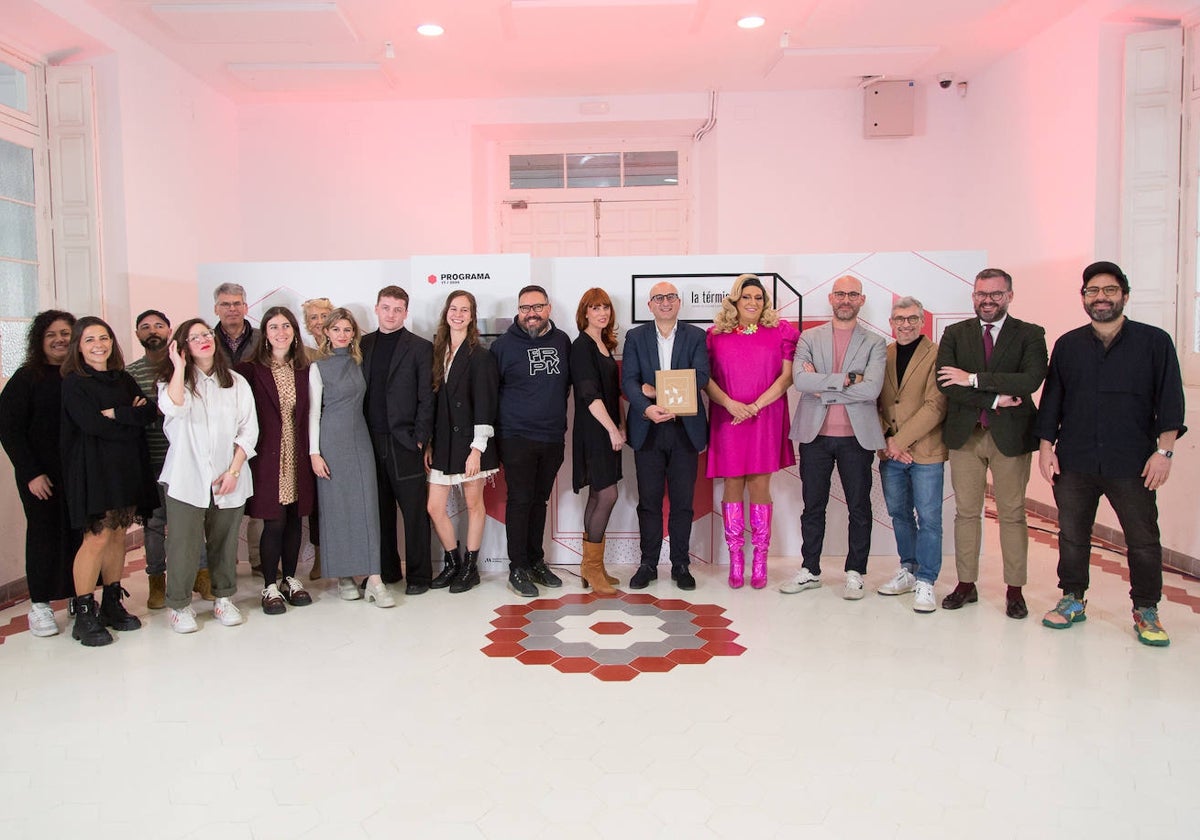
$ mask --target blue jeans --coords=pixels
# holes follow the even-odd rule
[[[883,492],[889,515],[892,519],[898,553],[903,566],[913,572],[918,579],[933,584],[939,576],[942,560],[942,510],[944,479],[944,463],[926,464],[906,464],[891,460],[880,462],[880,474]]]

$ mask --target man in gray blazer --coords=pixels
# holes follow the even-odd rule
[[[836,464],[849,511],[849,549],[846,557],[844,599],[861,600],[872,528],[871,472],[875,451],[886,446],[875,405],[882,386],[886,364],[886,343],[883,337],[867,330],[858,321],[858,314],[866,300],[860,281],[848,274],[835,280],[829,299],[834,314],[831,322],[803,333],[796,349],[793,370],[794,385],[801,394],[789,437],[798,443],[804,508],[801,518],[803,566],[795,579],[783,585],[779,591],[790,594],[821,586],[820,566],[832,472]]]

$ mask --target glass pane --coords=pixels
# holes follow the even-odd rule
[[[37,265],[0,260],[0,318],[30,318],[36,314],[38,299],[38,272]]]
[[[566,156],[567,166],[567,184],[569,188],[594,187],[620,187],[620,153],[603,153],[601,154],[570,154]]]
[[[624,154],[625,178],[625,186],[671,186],[679,184],[678,171],[678,151],[662,152],[629,152]]]
[[[560,188],[564,187],[563,174],[563,156],[559,154],[537,154],[533,155],[509,155],[510,179],[510,189],[533,189]]]
[[[33,152],[31,148],[0,139],[0,197],[8,198],[30,203],[34,203],[34,165]]]
[[[10,258],[29,261],[37,261],[36,238],[36,223],[34,206],[19,204],[0,198],[0,258]]]
[[[5,379],[10,378],[24,360],[25,346],[30,321],[20,321],[0,322],[0,373]]]
[[[0,104],[21,112],[29,113],[28,94],[28,83],[26,74],[20,70],[0,60]]]

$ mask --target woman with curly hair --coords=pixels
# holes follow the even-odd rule
[[[447,588],[454,594],[468,591],[480,582],[477,565],[486,518],[483,496],[484,479],[498,472],[499,458],[494,439],[498,405],[499,375],[494,357],[479,342],[476,299],[469,291],[454,291],[448,296],[439,319],[433,350],[433,380],[435,411],[432,439],[424,454],[429,475],[428,513],[444,550],[444,567],[431,583],[431,588]],[[452,521],[447,512],[448,495],[453,486],[461,487],[467,510],[468,520],[466,556],[461,558]]]
[[[158,415],[125,367],[121,350],[109,325],[98,317],[86,316],[76,322],[63,366],[61,443],[67,504],[72,527],[84,532],[73,566],[75,593],[72,608],[75,620],[72,636],[86,646],[104,646],[114,641],[105,626],[121,631],[140,629],[142,622],[123,607],[121,578],[124,564],[126,530],[136,522],[144,522],[159,504],[144,430]],[[97,610],[93,593],[99,576],[103,583],[103,599]]]
[[[327,314],[317,355],[310,367],[309,455],[317,483],[320,529],[326,536],[325,574],[338,579],[341,599],[354,601],[362,597],[354,576],[364,576],[366,599],[382,609],[396,604],[381,578],[378,494],[372,443],[363,408],[366,385],[362,370],[361,331],[351,311],[338,307]]]
[[[259,432],[254,397],[246,380],[232,370],[214,332],[203,319],[194,318],[179,325],[168,345],[168,355],[160,370],[158,405],[164,416],[163,430],[170,444],[159,481],[165,486],[169,546],[165,604],[170,608],[170,624],[177,633],[190,633],[199,629],[191,602],[191,588],[204,546],[211,579],[214,617],[224,626],[240,625],[244,618],[232,599],[235,593],[238,532],[246,500],[253,491],[250,473],[242,468],[254,454]]]
[[[265,614],[276,615],[286,612],[286,604],[298,607],[312,604],[312,599],[296,576],[302,534],[301,517],[311,514],[316,490],[310,462],[303,457],[309,450],[309,417],[310,395],[307,356],[295,316],[287,307],[275,306],[265,312],[250,359],[241,361],[235,369],[248,381],[255,398],[259,429],[258,452],[250,462],[254,491],[246,506],[246,515],[264,521],[260,545],[261,571],[265,580],[260,603]],[[282,565],[282,582],[278,579]]]
[[[753,560],[751,584],[755,589],[766,586],[772,512],[770,481],[773,472],[797,462],[788,436],[790,422],[786,394],[792,379],[792,362],[800,332],[772,308],[770,296],[757,276],[745,273],[737,278],[706,336],[712,375],[705,388],[710,400],[710,444],[707,461],[707,477],[724,479],[722,510],[726,542],[730,553],[729,587],[740,588],[744,582],[744,496],[748,494]]]
[[[30,325],[24,363],[16,370],[0,394],[0,441],[13,464],[17,487],[27,522],[25,537],[25,567],[27,584],[31,603],[28,618],[30,633],[41,638],[59,633],[50,602],[70,597],[75,594],[72,571],[74,556],[80,542],[79,532],[71,530],[66,509],[60,442],[62,376],[59,369],[67,356],[75,317],[66,311],[48,310],[37,314]]]
[[[602,288],[592,288],[585,291],[578,305],[575,320],[580,333],[571,346],[569,365],[575,403],[575,419],[573,437],[573,489],[576,494],[585,486],[589,489],[584,515],[583,557],[580,573],[585,585],[602,595],[615,595],[617,579],[609,575],[604,565],[605,532],[618,495],[618,483],[622,476],[622,452],[626,439],[623,414],[620,410],[620,383],[618,366],[613,354],[617,345],[614,313],[611,298]]]

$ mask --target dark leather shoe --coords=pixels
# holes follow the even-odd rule
[[[650,582],[657,579],[657,568],[642,563],[631,578],[629,588],[638,590],[646,588]]]
[[[429,584],[417,583],[408,583],[405,591],[407,595],[419,595],[424,594],[429,591],[430,587]]]
[[[956,610],[962,607],[967,603],[974,603],[978,601],[978,592],[974,583],[959,583],[954,590],[943,599],[942,608],[948,610]]]
[[[551,588],[557,588],[562,586],[562,580],[554,574],[544,562],[536,562],[531,565],[529,572],[529,577],[534,583]]]
[[[696,589],[696,582],[687,567],[672,568],[671,576],[677,587],[681,590],[690,591]]]
[[[1016,619],[1025,619],[1028,615],[1028,609],[1022,594],[1019,589],[1015,592],[1010,592],[1006,597],[1006,615],[1011,618]]]
[[[538,597],[539,591],[530,578],[529,570],[519,567],[514,567],[510,569],[508,581],[509,588],[515,593],[524,597]]]

